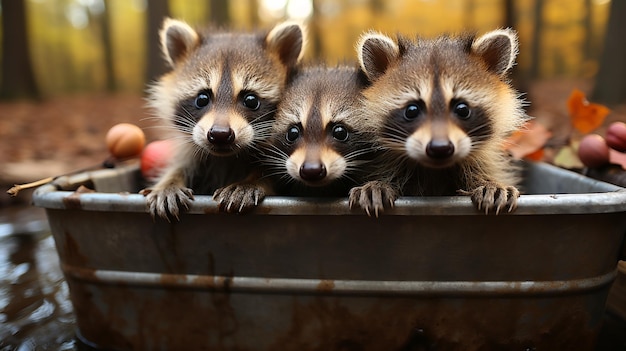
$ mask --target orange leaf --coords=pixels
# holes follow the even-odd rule
[[[528,160],[535,161],[542,161],[544,158],[544,148],[536,150],[536,151],[526,155],[524,158]]]
[[[520,159],[536,153],[542,150],[546,143],[553,134],[541,124],[533,121],[529,121],[522,128],[512,134],[506,141],[505,149],[516,159]],[[539,157],[539,155],[537,154],[532,157]],[[541,152],[541,157],[543,157],[543,152]]]
[[[586,134],[601,126],[605,118],[611,110],[602,105],[589,102],[582,91],[575,89],[572,92],[567,102],[568,109],[572,124],[577,130],[584,134]]]

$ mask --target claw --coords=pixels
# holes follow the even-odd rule
[[[508,208],[507,212],[509,213],[514,211],[516,207],[516,202],[520,192],[515,187],[509,186],[503,186],[493,183],[489,183],[479,187],[470,192],[460,191],[461,194],[470,195],[472,201],[478,210],[480,211],[484,210],[485,214],[489,214],[492,209],[496,215],[501,213],[503,209]]]
[[[171,223],[172,218],[178,221],[179,219],[179,206],[182,206],[187,211],[190,207],[190,202],[194,200],[192,189],[182,188],[172,185],[162,189],[143,189],[140,193],[146,197],[147,205],[152,218],[155,219],[157,215]]]
[[[351,189],[349,195],[349,205],[351,209],[358,204],[366,213],[371,218],[373,213],[377,219],[387,206],[393,209],[393,204],[397,197],[397,193],[394,187],[387,183],[379,181],[371,181],[362,186]]]
[[[214,192],[214,198],[218,203],[218,210],[229,213],[243,213],[257,206],[265,198],[265,190],[260,186],[255,184],[237,183],[219,189]]]

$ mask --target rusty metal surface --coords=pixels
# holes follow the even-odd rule
[[[185,347],[200,350],[394,350],[593,349],[626,230],[626,190],[542,164],[528,166],[525,186],[530,195],[522,195],[516,214],[490,217],[475,212],[467,197],[402,198],[394,210],[375,220],[348,208],[344,200],[321,201],[271,197],[254,213],[244,216],[219,214],[209,196],[197,196],[190,212],[174,223],[150,218],[141,195],[121,193],[137,180],[135,167],[77,176],[81,183],[96,186],[104,181],[110,194],[60,191],[53,184],[38,189],[33,198],[35,205],[47,208],[48,217],[75,308],[80,338],[97,347],[128,350]],[[71,177],[57,180],[63,189],[74,189],[76,182]],[[118,190],[111,177],[124,179]]]
[[[352,295],[399,296],[403,295],[418,296],[465,296],[469,297],[557,295],[567,293],[575,293],[598,289],[610,284],[616,277],[616,272],[610,272],[604,275],[586,279],[555,281],[373,281],[357,280],[305,279],[243,277],[203,275],[173,274],[95,270],[63,265],[63,271],[74,279],[93,284],[128,285],[143,288],[189,289],[204,289],[209,287],[213,290],[227,290],[231,292],[310,294],[321,292],[328,292],[334,295]]]
[[[521,197],[515,215],[538,214],[579,214],[624,212],[626,207],[626,189],[621,187],[596,180],[546,164],[528,164],[525,170],[525,181],[523,188],[526,194]],[[61,177],[53,183],[43,186],[36,190],[33,199],[35,205],[46,208],[63,209],[77,208],[87,211],[105,211],[146,212],[145,198],[135,192],[140,189],[137,164],[117,169],[109,169]],[[362,210],[358,209],[351,210],[346,199],[307,199],[284,197],[268,197],[254,213],[265,215],[356,215],[362,217]],[[466,215],[477,216],[469,198],[461,196],[450,197],[404,197],[397,200],[394,209],[386,210],[384,215]],[[194,214],[219,214],[217,205],[210,196],[198,195],[187,213]],[[60,189],[73,190],[84,183],[97,189],[97,193],[76,194],[71,191],[56,191]]]
[[[596,302],[604,297],[605,291],[553,297],[517,298],[418,298],[406,296],[335,296],[329,293],[303,294],[257,294],[203,290],[141,289],[125,285],[118,286],[82,284],[70,285],[75,304],[81,336],[97,345],[122,349],[179,349],[181,345],[194,350],[473,350],[591,350],[601,320],[594,317],[602,312],[602,305]]]
[[[621,320],[626,321],[626,261],[620,261],[618,264],[618,273],[616,278],[609,293],[607,300],[607,310],[614,314],[618,316]]]

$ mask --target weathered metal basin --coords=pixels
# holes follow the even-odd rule
[[[189,212],[174,223],[152,218],[147,212],[144,197],[136,193],[142,186],[136,165],[62,177],[34,192],[34,205],[45,207],[75,308],[79,338],[90,345],[104,349],[295,350],[592,350],[602,321],[607,294],[614,278],[626,230],[626,193],[625,189],[544,164],[527,164],[525,178],[525,190],[516,213],[495,216],[476,213],[467,197],[401,198],[394,209],[375,219],[366,217],[360,210],[349,210],[346,199],[323,200],[269,197],[255,212],[247,215],[221,215],[209,196],[197,196]],[[95,193],[73,192],[80,184],[96,189]]]

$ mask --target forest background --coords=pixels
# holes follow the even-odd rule
[[[183,19],[193,26],[213,25],[245,30],[270,27],[280,20],[293,19],[306,23],[309,34],[306,62],[326,61],[330,64],[355,61],[355,45],[359,35],[370,28],[389,34],[401,33],[412,36],[430,37],[445,33],[472,31],[480,34],[496,28],[511,27],[519,32],[520,52],[513,73],[513,83],[529,102],[529,113],[545,121],[554,139],[570,138],[571,130],[563,127],[567,118],[566,100],[572,89],[581,89],[594,101],[608,104],[615,112],[608,120],[623,119],[621,106],[626,100],[626,20],[626,1],[616,0],[239,0],[0,0],[0,184],[63,172],[97,162],[107,156],[103,141],[107,129],[115,123],[127,121],[139,124],[154,138],[143,99],[147,85],[166,71],[159,48],[158,31],[165,16]]]
[[[3,0],[0,11],[2,47],[1,96],[5,98],[25,96],[49,97],[79,92],[107,91],[142,92],[147,82],[162,73],[162,62],[158,46],[158,30],[164,16],[169,16],[185,20],[193,26],[214,25],[246,30],[270,27],[279,20],[294,19],[307,22],[310,37],[307,58],[317,60],[322,59],[331,63],[355,60],[354,44],[363,30],[374,29],[390,34],[399,33],[429,37],[444,33],[467,31],[482,33],[499,27],[512,27],[520,33],[520,49],[516,79],[543,79],[559,77],[594,78],[598,72],[611,4],[609,0],[381,0],[93,0]],[[32,67],[36,92],[18,88],[19,82],[9,80],[15,75],[27,81],[29,63]],[[22,65],[7,65],[18,60]]]

